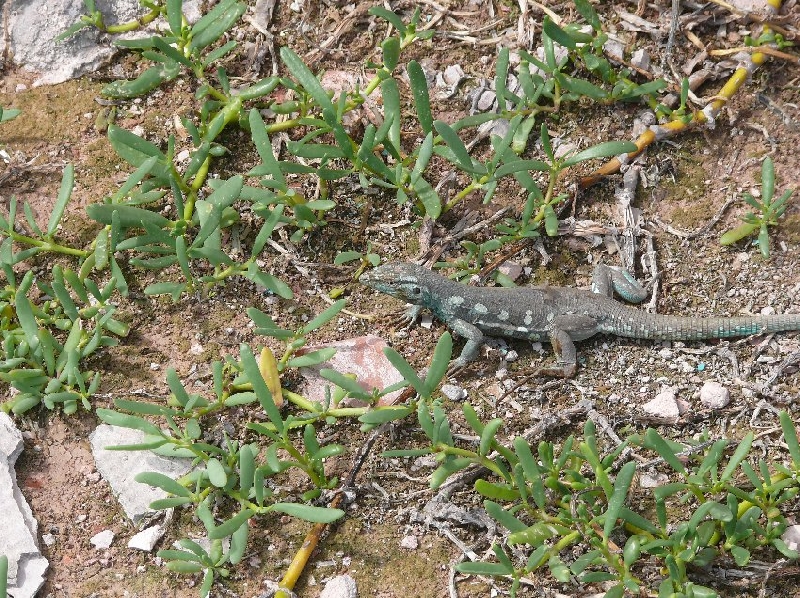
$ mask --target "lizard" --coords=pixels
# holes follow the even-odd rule
[[[474,287],[460,283],[414,263],[394,262],[384,264],[361,275],[359,281],[371,288],[411,304],[406,316],[411,324],[416,320],[423,309],[427,309],[467,342],[461,353],[450,365],[453,371],[461,368],[476,358],[485,335],[536,341],[550,341],[557,358],[557,366],[541,368],[539,374],[571,378],[577,372],[577,352],[574,342],[584,340],[600,333],[638,339],[667,340],[695,340],[728,338],[768,333],[800,330],[800,314],[738,316],[734,317],[687,317],[653,314],[614,300],[614,291],[627,301],[642,302],[648,294],[626,269],[599,264],[595,269],[591,291],[566,287],[544,286],[514,287]]]

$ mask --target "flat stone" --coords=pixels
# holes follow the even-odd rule
[[[112,530],[103,530],[90,538],[90,543],[94,546],[96,550],[104,550],[110,547],[113,541],[115,535]]]
[[[33,598],[44,582],[44,574],[48,566],[48,562],[39,551],[37,536],[38,525],[17,484],[15,463],[24,446],[22,434],[7,414],[0,412],[0,516],[3,522],[0,537],[0,553],[8,556],[8,593],[15,598]]]
[[[93,72],[107,63],[119,49],[110,43],[108,35],[92,27],[85,28],[69,38],[58,43],[54,39],[81,18],[85,10],[84,3],[74,0],[50,0],[43,2],[36,0],[7,0],[7,16],[8,49],[6,46],[6,36],[0,36],[0,52],[5,53],[7,49],[16,64],[39,75],[34,85],[55,84]],[[107,25],[129,22],[146,13],[138,0],[108,0],[98,4]],[[199,19],[198,0],[188,0],[183,3],[184,14],[191,23]],[[152,35],[154,31],[152,24],[149,28],[123,34],[114,39],[127,39]]]
[[[400,543],[400,547],[406,549],[411,550],[415,550],[419,547],[419,543],[417,537],[412,535],[410,535],[402,538]]]
[[[149,506],[153,501],[168,497],[165,491],[135,481],[135,475],[144,472],[157,472],[176,479],[188,472],[192,459],[164,457],[147,450],[132,451],[118,450],[109,451],[104,448],[109,446],[138,444],[144,442],[144,433],[140,431],[101,423],[90,436],[90,442],[97,469],[109,484],[113,493],[129,518],[136,524],[145,516],[153,513]]]
[[[152,551],[156,544],[163,536],[165,532],[165,527],[159,524],[149,527],[134,535],[128,542],[127,547],[140,550],[147,552]]]
[[[357,598],[357,587],[355,579],[348,575],[340,575],[329,580],[320,594],[320,598]]]
[[[673,422],[677,422],[680,414],[679,407],[676,400],[676,396],[674,392],[670,390],[663,390],[651,400],[646,403],[641,407],[646,414],[662,419]]]
[[[368,335],[320,345],[305,347],[300,355],[324,348],[332,347],[337,349],[336,354],[328,361],[317,366],[301,368],[300,371],[305,380],[302,392],[309,400],[325,402],[325,387],[333,387],[332,383],[320,376],[319,371],[324,368],[334,369],[343,374],[354,374],[359,385],[367,391],[377,388],[383,389],[404,379],[383,354],[383,348],[388,346],[384,340],[374,335]],[[402,391],[396,391],[382,397],[377,404],[382,406],[394,404]],[[365,406],[364,402],[349,398],[341,401],[340,406]]]

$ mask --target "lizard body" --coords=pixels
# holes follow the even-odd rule
[[[542,374],[572,377],[577,369],[577,356],[574,343],[600,333],[639,339],[670,340],[695,340],[744,336],[756,334],[800,330],[800,314],[701,318],[651,314],[618,302],[612,296],[614,289],[629,300],[640,301],[645,297],[644,290],[621,269],[599,266],[595,273],[593,291],[545,286],[504,288],[498,287],[472,287],[454,281],[415,264],[407,263],[388,263],[362,275],[360,281],[373,289],[413,304],[408,316],[412,321],[426,308],[467,341],[461,354],[453,363],[453,367],[461,367],[475,358],[485,335],[507,337],[536,341],[545,340],[550,342],[559,358],[560,367],[543,369]]]

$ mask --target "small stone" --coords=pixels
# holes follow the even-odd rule
[[[450,65],[443,71],[442,75],[444,82],[448,85],[453,86],[457,84],[465,77],[465,73],[460,65],[456,64],[457,65]]]
[[[320,598],[357,598],[357,586],[354,578],[348,575],[340,575],[329,580],[320,594]]]
[[[689,402],[681,398],[676,399],[676,403],[678,407],[680,415],[683,416],[690,408]]]
[[[418,539],[414,535],[410,535],[403,538],[400,543],[400,547],[411,550],[415,550],[419,547]]]
[[[650,64],[650,59],[649,54],[645,49],[641,49],[634,51],[631,57],[631,64],[638,68],[646,71],[649,70]]]
[[[515,262],[510,261],[506,261],[501,264],[498,269],[500,272],[512,280],[516,280],[523,272],[522,266]]]
[[[797,551],[800,547],[800,525],[792,525],[787,527],[781,537],[789,549]]]
[[[422,470],[420,469],[431,469],[437,466],[436,456],[430,455],[426,455],[424,456],[417,457],[411,465],[411,472]]]
[[[624,57],[625,46],[623,42],[611,36],[603,45],[603,50],[611,59],[622,60]]]
[[[133,536],[129,541],[127,545],[130,548],[141,550],[147,552],[152,551],[156,544],[163,536],[165,532],[165,527],[161,525],[156,525],[145,529]]]
[[[676,423],[680,415],[675,393],[671,390],[663,390],[651,400],[641,407],[646,414]]]
[[[114,537],[114,532],[110,530],[105,530],[95,535],[90,538],[90,543],[98,550],[104,550],[110,547],[113,541]]]
[[[669,481],[669,476],[664,473],[656,473],[654,474],[642,474],[640,478],[640,487],[648,489],[666,485]]]
[[[730,402],[730,393],[727,388],[718,382],[714,381],[707,381],[702,385],[700,392],[700,400],[703,405],[711,409],[721,409],[727,406]]]
[[[463,388],[459,386],[451,384],[444,384],[441,388],[442,394],[450,400],[453,401],[460,401],[464,400],[467,396],[467,391]]]
[[[569,142],[565,142],[558,140],[554,141],[559,141],[555,149],[554,154],[556,158],[562,158],[568,155],[577,151],[578,147],[575,143]]]

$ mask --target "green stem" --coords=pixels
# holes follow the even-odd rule
[[[265,130],[269,133],[273,133],[280,132],[292,129],[300,125],[299,119],[288,119],[288,120],[267,125]]]
[[[447,212],[451,209],[472,192],[480,187],[480,186],[473,181],[468,186],[463,189],[457,194],[443,207],[442,212],[443,214]]]
[[[313,414],[321,416],[348,417],[358,417],[369,411],[370,407],[334,408],[323,412],[319,412],[314,403],[301,395],[291,392],[283,388],[282,393],[286,399],[290,401],[297,406]]]
[[[91,252],[57,244],[50,241],[44,241],[37,239],[11,231],[4,231],[14,242],[24,243],[31,246],[40,248],[44,251],[56,252],[76,257],[85,258],[89,256]]]
[[[499,477],[506,478],[503,472],[495,463],[495,462],[487,457],[482,457],[473,451],[442,444],[438,444],[433,447],[435,451],[450,455],[464,457],[471,459],[482,466],[487,468]]]
[[[552,550],[553,554],[558,554],[562,550],[572,545],[581,539],[581,533],[578,531],[574,531],[569,534],[562,537],[554,546]]]
[[[162,8],[158,7],[151,10],[150,12],[139,19],[120,24],[108,26],[104,26],[104,30],[109,33],[122,33],[136,30],[147,25],[157,18],[162,13]]]

